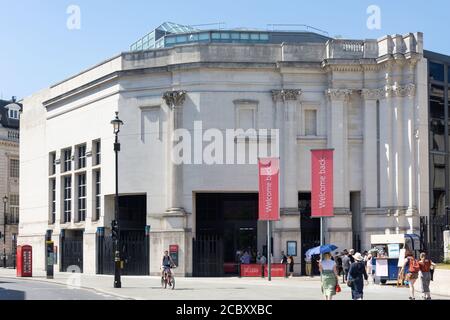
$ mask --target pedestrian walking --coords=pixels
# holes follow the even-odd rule
[[[327,300],[332,300],[332,298],[336,293],[336,287],[338,283],[338,276],[336,267],[336,263],[331,258],[331,253],[323,253],[323,259],[319,263],[319,269],[321,277],[321,289],[326,301]]]
[[[291,256],[289,256],[287,260],[288,269],[289,277],[289,278],[293,278],[294,268],[294,258]]]
[[[354,255],[355,255],[355,251],[354,249],[350,249],[349,254],[350,262],[353,263],[355,262]]]
[[[426,253],[424,252],[420,254],[419,266],[420,272],[421,287],[423,296],[421,297],[425,300],[431,300],[430,288],[429,287],[431,279],[431,270],[435,265],[428,257]]]
[[[265,254],[262,254],[259,260],[259,262],[261,265],[265,265],[267,262],[267,258],[263,255]]]
[[[281,253],[281,264],[287,264],[287,259],[288,259],[283,250]]]
[[[348,273],[350,268],[351,262],[349,255],[349,253],[345,250],[344,249],[344,254],[342,257],[343,278],[343,283],[346,283],[348,279]]]
[[[336,262],[337,272],[338,270],[338,274],[340,277],[343,272],[342,263],[342,259],[340,254],[338,253],[340,252],[336,252],[335,255],[334,261]]]
[[[352,295],[352,300],[363,300],[364,279],[366,281],[369,279],[367,274],[363,256],[359,253],[355,253],[354,258],[355,262],[351,264],[348,275],[348,285],[351,289]]]
[[[405,255],[406,257],[404,261],[402,270],[406,276],[406,279],[408,282],[409,287],[410,291],[410,295],[409,300],[415,300],[415,290],[414,286],[416,281],[418,278],[418,274],[420,270],[420,266],[418,262],[414,257],[412,251],[408,250]]]
[[[310,277],[313,277],[312,272],[312,259],[310,255],[306,255],[308,256],[305,256],[305,267],[306,275]]]
[[[375,280],[375,279],[373,275],[373,269],[372,260],[373,258],[372,253],[368,253],[368,254],[365,259],[366,271],[367,275],[371,278],[371,280],[374,284]]]

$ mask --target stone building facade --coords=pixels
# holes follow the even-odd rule
[[[0,231],[5,237],[0,238],[0,266],[3,266],[3,253],[7,253],[5,261],[7,267],[15,267],[15,254],[18,234],[19,214],[19,121],[21,105],[15,102],[14,98],[10,101],[0,100],[0,163],[0,194],[1,202]]]
[[[178,165],[171,161],[171,152],[175,144],[171,139],[174,130],[183,128],[195,136],[200,120],[204,129],[278,129],[281,166],[281,220],[273,225],[273,253],[276,259],[289,241],[297,243],[299,261],[307,234],[317,235],[317,229],[303,229],[312,222],[303,220],[311,188],[310,149],[331,148],[335,149],[334,178],[335,217],[325,220],[325,240],[342,248],[368,248],[371,234],[418,232],[420,215],[427,215],[429,206],[428,185],[427,65],[423,55],[423,37],[421,33],[388,36],[375,40],[353,40],[327,39],[309,34],[307,40],[300,38],[294,42],[266,43],[193,43],[145,51],[126,52],[25,99],[21,124],[21,217],[19,242],[34,245],[35,269],[44,270],[44,241],[47,230],[51,230],[56,245],[62,249],[70,235],[83,246],[78,261],[86,273],[99,273],[99,234],[108,236],[113,213],[114,179],[113,131],[110,123],[116,110],[124,124],[119,136],[122,146],[119,157],[119,192],[122,200],[124,230],[146,230],[141,241],[148,241],[145,254],[150,274],[158,274],[163,251],[176,243],[179,247],[177,274],[188,276],[202,274],[196,269],[205,259],[193,240],[214,238],[216,227],[220,238],[235,244],[233,250],[252,242],[255,250],[264,251],[266,232],[263,224],[256,222],[253,196],[258,190],[257,165],[215,164],[195,163]],[[262,139],[258,134],[234,140],[236,145]],[[144,220],[130,218],[142,211]],[[249,211],[245,219],[250,225],[238,224]],[[221,259],[219,252],[216,263],[231,262]],[[225,243],[223,256],[231,249]],[[237,233],[229,234],[228,224]]]

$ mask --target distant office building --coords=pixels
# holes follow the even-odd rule
[[[13,267],[15,264],[15,254],[18,234],[19,214],[19,122],[21,107],[14,98],[10,101],[0,100],[0,189],[1,211],[0,222],[1,220],[0,230],[2,237],[0,240],[0,267],[3,267],[3,253],[6,252],[6,267]]]
[[[21,225],[19,241],[35,247],[34,267],[39,270],[45,269],[44,248],[45,235],[49,229],[59,253],[58,268],[64,272],[75,265],[87,273],[109,273],[113,272],[110,227],[114,212],[114,161],[112,121],[116,110],[125,124],[119,135],[122,146],[119,157],[120,223],[126,274],[159,274],[163,251],[174,245],[178,245],[179,275],[216,276],[236,273],[237,253],[247,251],[252,254],[266,252],[266,224],[258,222],[258,170],[255,164],[209,164],[202,161],[177,165],[172,160],[172,133],[182,127],[194,136],[203,133],[195,126],[201,121],[203,129],[243,129],[243,133],[232,140],[234,148],[248,148],[268,137],[261,129],[278,129],[281,165],[281,220],[273,225],[273,255],[277,260],[281,251],[297,253],[299,263],[306,250],[319,243],[320,222],[311,218],[311,192],[310,149],[331,148],[335,149],[334,178],[335,217],[324,220],[325,240],[341,248],[369,249],[371,234],[398,233],[421,233],[421,217],[429,216],[429,151],[427,62],[423,55],[422,33],[386,36],[377,40],[351,40],[333,39],[322,33],[309,31],[203,30],[171,23],[166,23],[131,46],[130,50],[25,99],[21,123]]]
[[[428,51],[425,51],[425,57],[428,61],[429,91],[429,122],[430,140],[429,144],[430,156],[430,215],[424,219],[424,231],[430,231],[425,242],[429,244],[429,249],[433,259],[436,261],[443,261],[444,250],[443,229],[449,226],[450,188],[450,168],[449,163],[450,141],[450,91],[450,56],[440,54]]]

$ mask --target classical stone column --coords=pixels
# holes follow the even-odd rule
[[[349,195],[347,174],[348,150],[348,130],[346,118],[347,113],[345,109],[353,90],[343,89],[329,89],[325,92],[330,101],[330,126],[328,132],[328,147],[334,149],[334,207],[340,209],[349,208]]]
[[[377,150],[377,101],[383,97],[384,91],[383,89],[363,89],[361,93],[363,100],[364,117],[363,124],[364,131],[363,133],[364,137],[363,144],[363,183],[364,197],[363,208],[377,208],[378,204],[378,188],[377,165],[378,167]]]
[[[298,176],[297,172],[298,162],[297,131],[297,112],[298,100],[302,93],[299,89],[286,89],[284,90],[273,90],[272,95],[276,108],[276,123],[277,127],[280,131],[280,161],[281,173],[280,196],[280,208],[281,220],[273,224],[274,252],[274,258],[278,259],[281,252],[286,250],[285,246],[286,242],[294,240],[300,243],[301,239],[300,228],[300,217],[298,207],[298,193],[297,180]]]
[[[402,87],[396,83],[392,88],[392,95],[393,93],[392,102],[392,154],[393,158],[392,177],[394,182],[394,186],[392,204],[398,211],[405,207],[404,200],[404,193],[405,187],[403,171],[404,164],[403,163],[403,129],[404,124],[403,117],[403,94]]]
[[[276,103],[277,125],[280,130],[280,142],[281,146],[280,150],[281,164],[281,188],[280,192],[282,200],[280,204],[282,213],[298,213],[297,165],[298,156],[297,139],[297,112],[298,100],[302,93],[299,89],[286,89],[284,90],[272,90],[272,96],[275,103]]]
[[[383,188],[380,188],[380,203],[381,207],[391,207],[392,205],[393,182],[392,171],[392,129],[391,122],[392,124],[391,102],[392,90],[390,86],[386,86],[384,89],[384,94],[383,99],[380,100],[379,122],[380,140],[380,148],[379,152],[380,156],[380,161],[379,165],[380,169],[380,184]]]
[[[414,215],[417,210],[416,195],[416,172],[415,163],[416,159],[415,142],[415,132],[414,128],[415,124],[415,108],[414,104],[416,91],[416,86],[413,84],[409,84],[402,87],[401,90],[404,97],[404,119],[403,128],[404,132],[403,155],[403,170],[405,179],[405,203],[407,207],[407,214]]]
[[[183,164],[177,165],[172,159],[172,153],[176,144],[173,138],[176,129],[182,125],[182,107],[186,98],[186,91],[169,91],[164,93],[163,98],[166,104],[169,108],[168,121],[168,126],[167,130],[168,134],[168,144],[169,148],[167,162],[168,160],[168,186],[167,190],[168,208],[166,213],[175,214],[184,214],[185,211],[182,205],[183,199]]]

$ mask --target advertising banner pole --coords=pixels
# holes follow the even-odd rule
[[[323,221],[323,217],[320,217],[320,246],[323,246],[324,245],[324,241],[323,237],[324,239]]]
[[[271,245],[271,235],[270,220],[268,220],[267,223],[267,235],[268,233],[267,241],[267,245],[268,251],[267,249],[268,260],[267,258],[268,264],[268,281],[269,281],[273,280],[271,278],[272,273],[271,272],[271,262],[272,264],[271,257],[271,250],[272,252]]]

